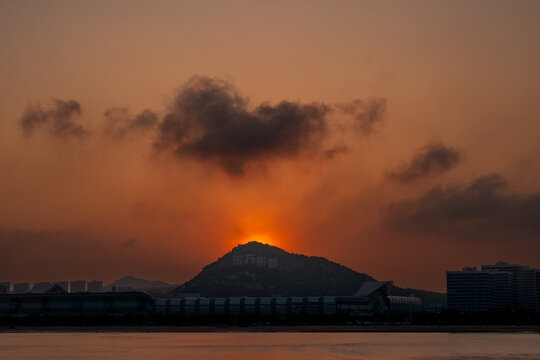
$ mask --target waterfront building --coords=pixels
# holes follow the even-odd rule
[[[321,310],[323,315],[331,315],[335,314],[337,310],[336,307],[336,297],[324,296],[322,297],[321,298]]]
[[[410,295],[412,296],[388,296],[390,312],[394,314],[403,314],[408,315],[412,317],[412,315],[422,311],[422,303],[420,298]]]
[[[169,305],[169,300],[167,299],[156,299],[155,302],[155,312],[158,314],[166,314],[169,312],[169,308],[168,303]]]
[[[242,301],[242,314],[256,314],[257,312],[257,300],[256,298],[248,297],[244,297]]]
[[[305,298],[304,299],[304,308],[305,312],[309,315],[319,315],[322,313],[321,304],[321,297],[307,297]]]
[[[421,306],[420,299],[413,297],[389,297],[392,282],[365,282],[353,296],[336,297],[332,296],[285,297],[241,297],[219,298],[190,297],[166,299],[156,299],[142,292],[103,292],[83,291],[85,281],[71,282],[71,292],[68,293],[61,283],[36,283],[32,289],[32,293],[4,294],[0,295],[0,315],[13,315],[22,316],[36,314],[68,315],[73,314],[156,314],[193,317],[202,317],[215,315],[235,317],[240,315],[283,316],[303,314],[311,316],[326,316],[338,313],[365,316],[372,316],[388,312],[401,313],[416,313]],[[16,290],[23,291],[28,288],[28,284],[17,284]]]
[[[92,280],[94,281],[89,281],[87,284],[87,291],[90,292],[96,293],[103,292],[103,283],[104,282],[100,281]]]
[[[77,281],[71,281],[70,284],[70,292],[73,293],[82,293],[86,292],[86,281],[84,280],[79,280]]]
[[[49,282],[37,282],[36,284],[35,282],[30,292],[35,294],[44,293],[51,289],[54,285],[53,283]]]
[[[210,315],[210,311],[211,299],[207,298],[200,298],[199,300],[198,298],[197,309],[197,315],[203,316],[207,316]]]
[[[230,315],[240,315],[242,311],[242,298],[237,297],[227,298],[227,313]]]
[[[54,284],[56,284],[63,288],[66,292],[69,292],[69,282],[67,281],[55,281]]]
[[[182,299],[170,299],[168,300],[167,309],[169,314],[178,315],[182,315],[183,313],[183,304],[184,300]]]
[[[122,293],[105,293],[97,294],[57,292],[59,289],[63,290],[60,286],[55,284],[50,290],[44,293],[9,294],[5,295],[0,295],[0,315],[14,315],[18,316],[47,314],[50,315],[68,315],[72,314],[87,315],[109,314],[114,315],[139,314],[147,314],[155,311],[155,300],[150,296],[142,292]]]
[[[227,304],[227,299],[225,298],[212,298],[211,301],[211,313],[214,315],[222,315],[226,314],[227,310],[226,306]]]
[[[0,294],[5,294],[10,293],[10,282],[0,282]]]
[[[257,313],[260,315],[271,315],[272,313],[272,298],[268,297],[262,297],[257,299]]]
[[[539,287],[538,270],[527,266],[498,262],[492,265],[483,265],[480,271],[475,268],[465,268],[461,271],[447,271],[447,297],[448,309],[463,311],[483,311],[493,309],[535,310],[539,308]]]
[[[183,299],[183,313],[186,315],[194,315],[198,312],[197,311],[198,298],[187,298]]]
[[[536,272],[536,300],[537,298],[536,310],[539,314],[540,312],[540,269],[537,269]]]
[[[13,293],[18,294],[22,294],[29,293],[30,291],[30,284],[27,282],[24,282],[20,283],[14,283],[13,288]]]
[[[273,307],[273,313],[277,315],[286,315],[288,312],[288,299],[285,297],[277,297],[272,299]]]
[[[288,310],[290,314],[298,314],[304,312],[304,299],[301,297],[292,297],[288,298]]]
[[[505,262],[498,262],[493,265],[482,265],[482,270],[492,271],[507,272],[511,273],[512,275],[510,287],[510,307],[514,309],[531,310],[536,310],[537,296],[537,287],[536,274],[537,270],[528,266],[514,264],[510,264]]]
[[[468,267],[460,271],[446,271],[447,283],[447,297],[448,309],[452,310],[467,311],[485,311],[491,309],[501,309],[509,306],[511,299],[511,283],[512,273],[504,271],[479,270],[475,267]]]
[[[379,282],[364,282],[361,287],[354,296],[336,298],[336,308],[339,313],[351,314],[361,316],[373,316],[379,314],[383,314],[389,311],[389,305],[388,296],[390,293],[392,285],[392,281],[383,281]]]

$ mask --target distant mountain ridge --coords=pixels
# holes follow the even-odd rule
[[[351,295],[355,293],[365,281],[376,281],[371,276],[356,271],[322,257],[309,256],[291,253],[277,247],[257,242],[250,242],[245,244],[237,246],[216,261],[204,267],[202,271],[192,279],[174,289],[172,296],[181,293],[198,293],[206,297],[221,297],[244,296],[260,297],[267,296],[314,296]],[[445,294],[415,289],[404,289],[393,286],[392,295],[407,296],[413,293],[421,298],[424,303],[445,303]]]
[[[167,283],[167,282],[156,280],[149,280],[133,277],[135,276],[125,276],[105,286],[105,290],[110,290],[114,287],[119,288],[131,288],[134,290],[145,290],[152,289],[174,287],[178,285],[176,285]]]

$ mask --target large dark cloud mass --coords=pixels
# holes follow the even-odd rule
[[[510,232],[514,235],[524,236],[538,239],[540,235],[540,193],[526,194],[519,194],[509,191],[506,181],[500,176],[495,173],[477,178],[466,186],[439,186],[432,189],[419,198],[396,202],[390,205],[386,210],[386,225],[397,230],[434,234],[440,237],[448,236],[479,237],[506,235]]]
[[[72,137],[81,137],[87,135],[88,131],[82,126],[75,122],[75,118],[81,115],[81,106],[77,101],[71,100],[65,100],[53,99],[53,103],[51,109],[43,109],[39,104],[34,106],[29,105],[23,114],[20,120],[21,125],[25,134],[30,136],[36,129],[41,129],[45,130],[55,137],[65,138]]]
[[[106,110],[104,114],[106,120],[104,130],[105,135],[117,138],[125,137],[129,133],[143,132],[155,129],[159,122],[159,118],[157,114],[151,110],[147,109],[134,116],[125,108],[111,108]]]
[[[387,176],[391,179],[403,183],[408,183],[426,176],[437,174],[450,170],[458,164],[462,158],[462,153],[454,148],[446,146],[442,143],[430,143],[423,148],[421,152],[415,155],[409,163],[404,165],[397,169],[390,172]]]
[[[181,86],[162,118],[148,108],[135,116],[126,108],[114,107],[105,111],[101,135],[117,140],[125,138],[128,134],[145,133],[151,134],[155,150],[172,152],[179,159],[193,159],[202,163],[216,164],[231,175],[243,175],[250,166],[261,166],[274,159],[291,159],[310,154],[319,158],[332,159],[347,151],[348,147],[342,139],[336,139],[330,136],[330,116],[344,116],[352,118],[353,122],[347,122],[346,130],[357,129],[361,135],[368,136],[383,119],[386,111],[386,99],[356,100],[349,103],[327,104],[321,102],[301,103],[297,101],[282,101],[276,104],[262,103],[251,107],[248,99],[240,95],[234,84],[221,79],[199,76],[194,76]],[[58,137],[80,137],[90,133],[74,120],[81,114],[81,105],[75,100],[66,101],[54,99],[52,108],[44,110],[40,105],[28,107],[19,122],[27,135],[41,128]],[[331,140],[335,144],[329,146]]]
[[[303,104],[296,102],[283,101],[275,105],[263,103],[252,110],[248,109],[248,100],[240,96],[234,86],[222,80],[205,77],[193,77],[182,87],[161,124],[158,137],[155,144],[158,149],[169,149],[181,157],[191,157],[203,160],[215,160],[230,174],[242,174],[249,163],[273,157],[285,158],[295,156],[304,151],[319,150],[327,131],[327,115],[332,111],[328,105],[317,103]]]

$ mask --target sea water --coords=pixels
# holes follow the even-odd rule
[[[39,333],[0,333],[0,359],[34,359],[38,360],[83,359],[135,360],[144,359],[205,359],[228,360],[252,359],[256,360],[275,359],[283,360],[318,359],[359,359],[376,360],[405,359],[424,360],[431,359],[454,360],[529,360],[540,359],[540,334],[534,333],[296,333],[279,332],[275,333],[225,332],[217,333]]]

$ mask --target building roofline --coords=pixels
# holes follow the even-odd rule
[[[109,296],[117,296],[138,295],[142,295],[154,299],[154,297],[147,293],[142,291],[131,291],[127,292],[91,292],[69,293],[19,293],[21,294],[14,293],[0,294],[0,297],[47,297],[78,297],[82,296],[86,297]]]

